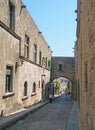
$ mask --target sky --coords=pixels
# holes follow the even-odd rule
[[[74,56],[74,50],[73,50],[76,39],[76,20],[75,20],[77,16],[76,15],[75,11],[77,8],[77,0],[22,0],[34,21],[41,32],[49,46],[50,46],[52,51],[53,51],[52,56],[60,56],[64,57],[65,56],[69,57]]]

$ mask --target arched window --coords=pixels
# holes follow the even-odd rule
[[[40,87],[40,80],[39,82],[39,89]]]
[[[36,91],[36,83],[34,81],[33,86],[32,93],[35,93]]]
[[[24,86],[24,96],[27,96],[27,81],[25,81]]]

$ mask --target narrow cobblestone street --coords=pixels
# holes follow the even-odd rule
[[[67,96],[67,97],[64,95],[62,95],[51,103],[48,104],[34,112],[27,116],[21,120],[18,121],[14,124],[8,128],[4,129],[7,130],[66,130],[67,123],[70,112],[72,108],[72,102],[71,98]]]

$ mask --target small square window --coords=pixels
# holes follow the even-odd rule
[[[62,64],[59,64],[59,71],[62,71]]]

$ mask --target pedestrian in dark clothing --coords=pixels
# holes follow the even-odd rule
[[[50,104],[52,101],[52,94],[50,92],[49,96]]]

